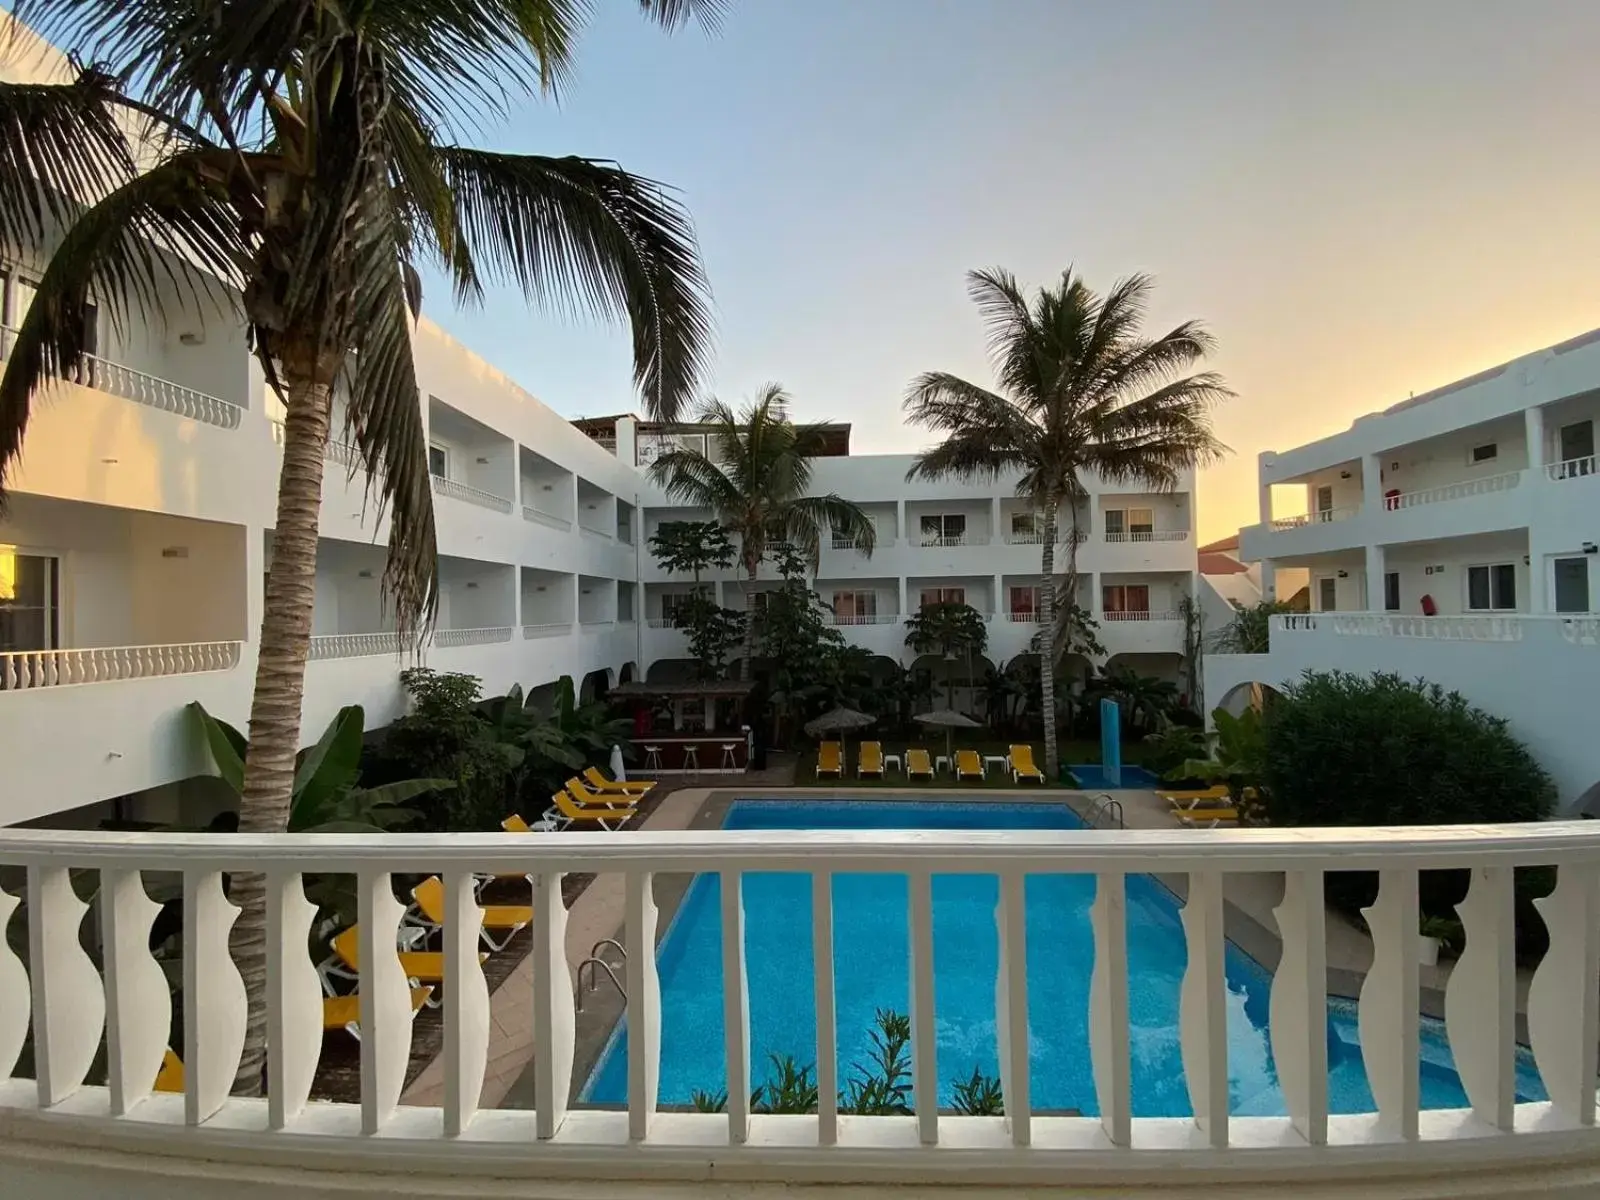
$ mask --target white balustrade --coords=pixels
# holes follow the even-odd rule
[[[1156,531],[1109,532],[1104,534],[1104,541],[1111,543],[1121,543],[1180,542],[1188,540],[1189,530],[1158,530]]]
[[[360,469],[362,462],[359,449],[356,445],[329,436],[324,449],[324,459],[337,463],[351,470]],[[284,445],[285,433],[284,423],[281,419],[269,418],[269,423],[274,443],[280,448]]]
[[[157,871],[183,878],[185,1118],[226,1140],[194,1143],[196,1160],[226,1144],[225,1162],[370,1172],[527,1172],[575,1184],[608,1175],[658,1179],[692,1161],[700,1176],[899,1184],[1056,1182],[1080,1172],[1106,1186],[1139,1185],[1157,1170],[1268,1184],[1338,1157],[1338,1174],[1509,1170],[1600,1159],[1593,1136],[1600,1006],[1600,827],[1581,822],[1393,829],[1023,831],[677,831],[508,838],[504,835],[195,835],[0,829],[0,871],[27,877],[27,960],[0,941],[0,1139],[36,1137],[64,1103],[75,1144],[183,1156],[186,1133],[169,1101],[149,1093],[171,1020],[147,946],[153,911],[141,878]],[[891,874],[907,880],[913,1119],[838,1115],[833,874]],[[817,1043],[818,1112],[775,1116],[750,1112],[751,1055],[743,877],[749,871],[808,874]],[[998,877],[994,1034],[1006,1119],[959,1116],[938,1108],[936,958],[962,949],[934,941],[933,876],[954,873]],[[1096,876],[1087,1028],[1098,1117],[1043,1115],[1031,1103],[1029,1019],[1071,1025],[1054,995],[1029,1006],[1026,881],[1044,873]],[[727,1113],[684,1113],[659,1092],[663,1028],[684,1017],[663,1007],[657,965],[656,875],[718,875],[722,976],[708,981],[724,1017]],[[623,875],[628,1097],[626,1111],[567,1112],[577,1036],[561,880],[569,872]],[[1176,1022],[1193,1117],[1132,1116],[1127,876],[1151,873],[1187,881],[1182,923],[1188,953]],[[1283,872],[1287,886],[1275,914],[1283,944],[1271,991],[1269,1031],[1286,1117],[1230,1113],[1223,894],[1230,874]],[[532,877],[532,1030],[534,1086],[534,1116],[476,1110],[496,1032],[478,952],[477,874]],[[306,1103],[321,1037],[302,871],[356,876],[359,920],[360,1103]],[[1379,895],[1366,913],[1374,954],[1358,1003],[1361,1044],[1377,1114],[1329,1114],[1323,876],[1329,870],[1377,870]],[[1467,943],[1446,990],[1446,1026],[1470,1109],[1420,1113],[1418,875],[1441,868],[1470,870],[1472,885],[1459,908]],[[413,1019],[409,983],[393,950],[403,913],[394,882],[437,871],[446,894],[442,1106],[426,1110],[401,1104]],[[244,990],[227,948],[236,909],[222,891],[225,874],[258,871],[266,876],[268,1102],[229,1097],[244,1033]],[[1541,904],[1552,942],[1529,987],[1528,1030],[1551,1100],[1517,1102],[1513,870],[1554,866],[1557,890]],[[86,895],[98,885],[105,978],[84,948]],[[29,1025],[24,994],[31,996],[35,1081],[9,1079]],[[105,1031],[109,1086],[84,1083]],[[16,910],[18,896],[0,891],[0,920]]]
[[[157,645],[6,652],[0,655],[0,692],[230,670],[239,664],[242,643],[236,641],[161,644]]]
[[[1520,485],[1523,471],[1515,471],[1461,481],[1386,497],[1383,502],[1385,511],[1396,511],[1438,503],[1454,501],[1475,496],[1493,494],[1513,489]]]
[[[312,660],[337,659],[402,653],[406,648],[397,632],[383,632],[321,635],[310,638],[308,657]]]
[[[969,533],[958,535],[941,536],[929,535],[920,535],[914,543],[925,548],[942,548],[989,544],[990,540],[987,536]]]
[[[831,619],[833,626],[882,625],[898,624],[902,619],[898,613],[848,614],[834,614]]]
[[[680,628],[678,619],[674,617],[657,617],[655,618],[647,618],[645,623],[649,628],[656,629],[675,629]]]
[[[1176,621],[1181,620],[1181,614],[1176,611],[1106,611],[1099,614],[1102,620],[1110,622],[1153,622]]]
[[[522,626],[522,635],[524,639],[565,636],[572,628],[571,622],[543,623],[529,624]]]
[[[1041,623],[1042,617],[1041,612],[1035,611],[1009,611],[1004,614],[1005,620],[1011,623],[1036,624]]]
[[[1354,517],[1360,513],[1360,506],[1341,506],[1310,513],[1275,519],[1270,522],[1270,528],[1274,531],[1285,531],[1302,528],[1312,525],[1340,522]]]
[[[1600,616],[1560,616],[1562,635],[1569,644],[1588,647],[1600,646]]]
[[[543,511],[528,505],[522,505],[522,515],[525,520],[543,525],[560,531],[570,531],[573,524],[571,520],[552,514]]]
[[[1044,545],[1045,537],[1042,531],[1034,532],[1024,532],[1012,531],[1004,534],[1001,541],[1008,545]],[[1081,529],[1077,532],[1075,538],[1070,536],[1066,528],[1058,526],[1056,537],[1056,544],[1062,547],[1075,540],[1078,545],[1084,545],[1088,540],[1089,535]]]
[[[580,535],[592,539],[609,541],[614,540],[613,532],[588,525],[579,522],[578,528]]]
[[[1329,631],[1338,636],[1387,637],[1433,640],[1487,642],[1514,642],[1523,640],[1528,622],[1543,619],[1525,614],[1502,615],[1474,614],[1438,616],[1406,615],[1391,613],[1315,613],[1279,615],[1273,618],[1272,627],[1287,633]]]
[[[431,476],[434,494],[446,496],[506,514],[510,514],[514,506],[511,500],[439,475]]]
[[[514,629],[508,626],[464,629],[436,629],[432,636],[432,644],[438,648],[445,648],[505,642],[512,640]]]
[[[1548,464],[1545,467],[1545,474],[1550,481],[1561,481],[1600,474],[1600,467],[1595,456],[1586,456]]]

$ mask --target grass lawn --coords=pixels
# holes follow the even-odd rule
[[[850,737],[847,741],[844,779],[852,788],[905,787],[908,782],[903,772],[890,768],[883,779],[859,779],[854,776],[860,738]],[[908,746],[924,746],[933,757],[946,753],[944,731],[938,729],[923,737],[892,737],[881,739],[885,755],[903,755]],[[817,751],[814,745],[800,751],[797,756],[794,779],[795,786],[838,787],[841,781],[832,777],[818,779],[815,774]],[[1065,763],[1099,763],[1101,758],[1099,741],[1077,739],[1058,742],[1061,761]],[[974,749],[982,756],[1004,756],[1012,743],[1004,740],[963,737],[958,734],[954,739],[954,749]],[[991,767],[984,781],[961,781],[960,787],[1018,790],[1037,789],[1037,784],[1013,785],[1008,772]],[[1124,764],[1139,765],[1145,760],[1144,748],[1139,742],[1123,742]],[[1035,740],[1032,744],[1036,763],[1043,769],[1043,744]],[[955,785],[953,776],[941,770],[934,781],[942,785]]]

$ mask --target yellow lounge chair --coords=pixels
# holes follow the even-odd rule
[[[639,801],[637,796],[616,794],[604,795],[590,791],[579,777],[570,777],[565,784],[565,789],[579,806],[592,809],[634,809]]]
[[[185,1089],[185,1071],[183,1062],[169,1047],[165,1052],[163,1060],[155,1079],[153,1087],[155,1092],[176,1093],[183,1093]]]
[[[491,951],[497,952],[505,948],[513,937],[533,921],[532,905],[480,905],[482,916],[481,939]],[[436,875],[417,885],[412,894],[418,909],[424,919],[439,928],[444,928],[446,916],[446,895],[442,880]],[[495,934],[501,935],[497,942]]]
[[[1014,744],[1009,747],[1008,759],[1014,783],[1019,783],[1025,779],[1042,784],[1046,782],[1045,774],[1036,765],[1032,757],[1031,744]]]
[[[657,785],[657,780],[640,780],[618,781],[607,779],[597,768],[590,766],[583,771],[583,777],[587,784],[598,792],[620,793],[641,796]]]
[[[323,1028],[325,1032],[342,1028],[359,1041],[360,999],[359,993],[342,996],[325,998],[323,1002]],[[429,999],[434,989],[429,986],[411,988],[411,1005],[413,1018]]]
[[[1205,789],[1197,789],[1173,791],[1158,791],[1157,796],[1175,807],[1193,807],[1198,803],[1229,800],[1230,792],[1227,784],[1219,784]]]
[[[955,775],[958,780],[973,779],[981,780],[985,777],[981,758],[975,750],[964,749],[956,751],[955,760]]]
[[[858,778],[872,777],[882,779],[884,775],[884,768],[882,748],[878,741],[861,742],[858,757]]]
[[[326,990],[333,996],[330,980],[335,977],[359,982],[360,963],[359,950],[359,925],[352,925],[330,939],[330,946],[339,964],[324,964],[319,970]],[[445,954],[437,951],[396,950],[403,971],[412,985],[443,983],[445,975]],[[488,958],[488,953],[479,953],[480,964]]]
[[[823,742],[819,746],[815,775],[819,778],[826,774],[842,779],[842,748],[840,742]]]
[[[552,801],[560,813],[572,823],[593,823],[608,831],[617,829],[630,818],[637,814],[637,808],[632,806],[624,807],[589,806],[578,803],[564,790],[552,795]]]
[[[1234,808],[1201,808],[1188,813],[1175,813],[1178,822],[1188,828],[1213,829],[1222,826],[1234,826],[1238,824],[1239,815]]]
[[[930,781],[934,780],[935,774],[928,752],[925,748],[908,748],[906,752],[905,764],[908,781],[924,778]]]

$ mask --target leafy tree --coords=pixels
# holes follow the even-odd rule
[[[437,559],[426,446],[410,337],[424,263],[443,270],[461,301],[481,300],[486,283],[511,283],[531,297],[627,320],[633,329],[634,375],[651,415],[671,420],[695,388],[710,354],[709,304],[687,215],[663,187],[601,160],[481,151],[454,143],[454,130],[512,117],[517,94],[550,89],[567,74],[586,6],[549,0],[358,3],[329,0],[223,5],[182,0],[15,0],[12,12],[83,65],[67,84],[0,83],[0,235],[9,247],[47,262],[0,379],[0,481],[16,468],[33,398],[54,379],[83,377],[94,304],[118,321],[187,311],[186,320],[242,319],[268,385],[285,406],[283,460],[243,786],[242,829],[280,832],[289,820],[311,614],[324,456],[336,387],[344,396],[345,437],[391,530],[384,589],[403,633],[426,630],[437,605]],[[265,880],[250,872],[234,881],[242,911],[232,934],[250,1011],[237,1088],[259,1093],[265,1050]],[[716,0],[640,0],[642,12],[667,28],[717,9]],[[134,151],[117,120],[132,118],[151,132]]]
[[[725,677],[729,657],[735,646],[743,644],[748,614],[720,606],[708,596],[697,593],[680,602],[676,610],[676,625],[686,632],[689,651],[695,661],[697,674],[704,680],[719,680]]]
[[[778,384],[766,384],[739,413],[718,400],[708,400],[695,418],[707,428],[709,454],[681,447],[660,456],[651,467],[652,480],[677,502],[709,510],[737,543],[738,560],[745,573],[746,609],[763,559],[775,543],[788,542],[815,569],[825,529],[853,538],[865,554],[873,552],[876,530],[861,508],[835,494],[809,495],[813,458],[824,449],[822,425],[794,425],[787,417],[789,398]],[[739,677],[749,680],[756,635],[755,622],[746,625]]]
[[[779,721],[800,716],[807,702],[823,695],[831,659],[846,645],[842,634],[832,623],[830,609],[803,580],[790,579],[779,587],[763,593],[765,602],[753,624],[761,655],[772,663],[771,696]]]
[[[1090,611],[1076,602],[1070,586],[1064,584],[1058,589],[1052,625],[1037,632],[1032,640],[1030,649],[1043,655],[1047,638],[1054,653],[1055,663],[1059,666],[1069,655],[1078,654],[1090,658],[1103,658],[1107,652],[1099,639],[1100,623]]]
[[[725,529],[717,521],[674,521],[662,523],[649,540],[649,548],[664,570],[671,574],[691,574],[698,594],[703,572],[716,568],[727,569],[733,565],[734,549]]]
[[[1255,788],[1258,798],[1255,806],[1267,811],[1259,797],[1262,790],[1266,748],[1265,729],[1260,710],[1251,707],[1236,716],[1220,707],[1211,714],[1216,731],[1207,748],[1206,739],[1196,730],[1173,727],[1166,732],[1174,745],[1199,738],[1204,755],[1188,757],[1165,772],[1168,779],[1191,779],[1211,783],[1226,783],[1237,806],[1243,799],[1246,788]]]
[[[1272,617],[1296,611],[1289,603],[1280,601],[1263,601],[1247,606],[1236,600],[1230,601],[1235,612],[1227,624],[1213,632],[1207,641],[1207,648],[1211,653],[1230,654],[1267,654],[1270,649],[1270,630]]]
[[[998,388],[992,391],[945,372],[927,372],[913,381],[905,402],[910,419],[944,436],[944,442],[919,456],[908,478],[992,479],[1010,471],[1017,474],[1016,491],[1042,515],[1041,622],[1049,630],[1056,626],[1055,550],[1063,512],[1069,526],[1065,580],[1068,602],[1076,579],[1077,512],[1087,495],[1082,478],[1091,473],[1109,483],[1156,491],[1171,491],[1189,468],[1217,459],[1225,449],[1211,431],[1209,408],[1231,394],[1214,372],[1189,373],[1213,348],[1212,338],[1198,322],[1186,322],[1154,339],[1140,330],[1153,284],[1146,275],[1121,280],[1102,298],[1068,269],[1056,288],[1042,288],[1030,301],[1009,271],[991,270],[969,273],[969,290],[986,322]],[[1046,772],[1053,779],[1059,768],[1054,711],[1054,658],[1044,654],[1041,664]]]
[[[1125,667],[1116,666],[1091,682],[1088,690],[1093,697],[1108,697],[1117,703],[1127,724],[1131,727],[1153,730],[1159,727],[1167,715],[1178,705],[1177,685],[1165,680],[1143,676]]]
[[[947,659],[967,662],[983,653],[987,642],[987,624],[982,614],[968,604],[954,602],[942,602],[923,606],[907,618],[905,644],[919,654],[936,654]],[[947,704],[953,706],[953,681],[947,686]]]

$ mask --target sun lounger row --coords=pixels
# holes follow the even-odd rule
[[[1046,783],[1045,774],[1035,765],[1030,744],[1013,744],[1006,757],[1006,767],[1015,783],[1027,782]],[[820,743],[815,771],[816,778],[843,778],[845,768],[843,746],[838,741]],[[859,748],[856,774],[857,778],[883,778],[885,774],[885,758],[881,742],[863,741]],[[955,752],[952,769],[957,781],[981,781],[987,776],[984,761],[975,749],[960,749]],[[905,752],[904,769],[908,781],[934,780],[935,769],[927,748],[913,747]]]

